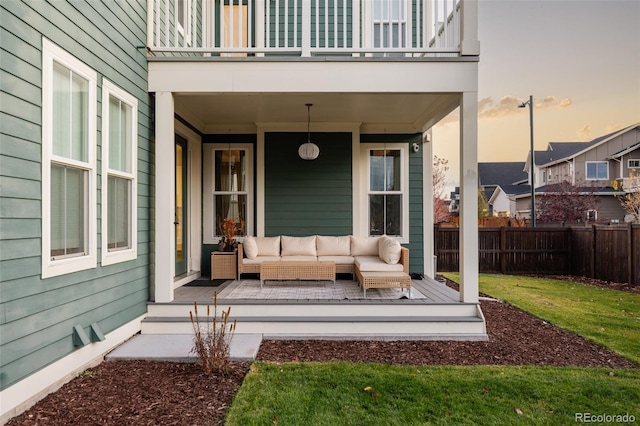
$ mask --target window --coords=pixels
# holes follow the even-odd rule
[[[137,99],[108,81],[103,80],[102,95],[102,181],[102,264],[107,265],[137,258],[136,244],[137,218],[136,210],[137,186]]]
[[[368,236],[385,235],[396,237],[403,242],[408,242],[408,161],[407,146],[395,144],[386,146],[367,146],[367,160],[368,186],[367,190],[368,214]]]
[[[191,14],[192,6],[192,0],[175,0],[176,13],[176,17],[178,29],[179,33],[184,37],[186,37],[187,44],[191,44],[191,26],[192,18]]]
[[[47,40],[43,38],[42,130],[42,277],[46,278],[91,268],[96,266],[96,172],[95,161],[96,109],[96,73],[80,61]]]
[[[253,172],[252,145],[246,144],[223,145],[213,144],[205,146],[205,165],[204,169],[205,177],[205,210],[205,243],[217,243],[222,235],[222,224],[225,218],[233,218],[238,228],[237,234],[241,236],[248,235],[252,228],[253,204],[252,200]]]
[[[407,6],[405,0],[373,0],[373,47],[386,47],[397,48],[406,46],[406,34],[407,26],[406,17]]]
[[[587,221],[589,221],[593,222],[597,221],[597,210],[596,210],[591,209],[587,211]]]
[[[608,162],[602,161],[597,161],[595,162],[586,162],[586,174],[587,180],[608,180]]]
[[[223,41],[223,47],[230,47],[239,48],[248,46],[248,9],[247,5],[224,5],[224,18]],[[239,52],[237,53],[221,53],[221,56],[233,56],[240,57],[247,56],[247,53]]]
[[[629,159],[628,162],[628,168],[640,168],[640,159]]]

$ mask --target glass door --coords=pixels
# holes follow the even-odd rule
[[[187,216],[187,140],[177,135],[175,137],[175,218],[174,222],[175,228],[175,275],[178,276],[187,272],[187,254],[188,242],[187,237],[188,235]]]

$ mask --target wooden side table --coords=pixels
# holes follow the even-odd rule
[[[237,276],[237,252],[227,252],[215,251],[211,253],[211,279],[235,279]]]

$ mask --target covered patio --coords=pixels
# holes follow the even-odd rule
[[[236,334],[260,334],[263,338],[308,339],[377,339],[384,340],[407,339],[434,340],[487,340],[485,321],[478,302],[462,302],[458,292],[442,283],[428,277],[412,280],[412,296],[401,289],[368,289],[366,300],[356,281],[339,277],[334,287],[333,282],[267,282],[261,290],[258,277],[249,276],[240,280],[229,280],[218,286],[199,285],[196,280],[192,284],[175,289],[173,301],[164,303],[150,302],[148,309],[149,314],[142,324],[142,334],[190,334],[194,330],[189,316],[196,302],[201,308],[200,315],[205,315],[206,305],[213,306],[214,293],[218,293],[217,304],[219,311],[231,308],[230,319],[237,322]]]
[[[312,304],[329,301],[347,304],[368,302],[375,303],[394,301],[412,303],[459,303],[459,293],[453,289],[435,280],[427,279],[412,279],[411,297],[406,289],[396,288],[368,289],[365,299],[362,289],[357,282],[344,277],[339,277],[334,285],[331,281],[267,281],[261,289],[259,277],[254,277],[250,276],[239,280],[228,280],[219,286],[213,287],[199,284],[210,282],[207,278],[194,281],[194,286],[186,285],[175,290],[174,303],[188,303],[211,304],[214,292],[217,292],[219,304],[228,301],[249,300],[263,303],[289,301]]]

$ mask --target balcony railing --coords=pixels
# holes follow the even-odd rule
[[[623,190],[626,192],[636,192],[640,191],[640,176],[631,176],[633,177],[628,177],[620,179],[617,180],[619,181],[621,185]]]
[[[153,55],[248,56],[349,56],[394,57],[457,56],[461,54],[462,14],[465,0],[148,0],[148,46]]]

